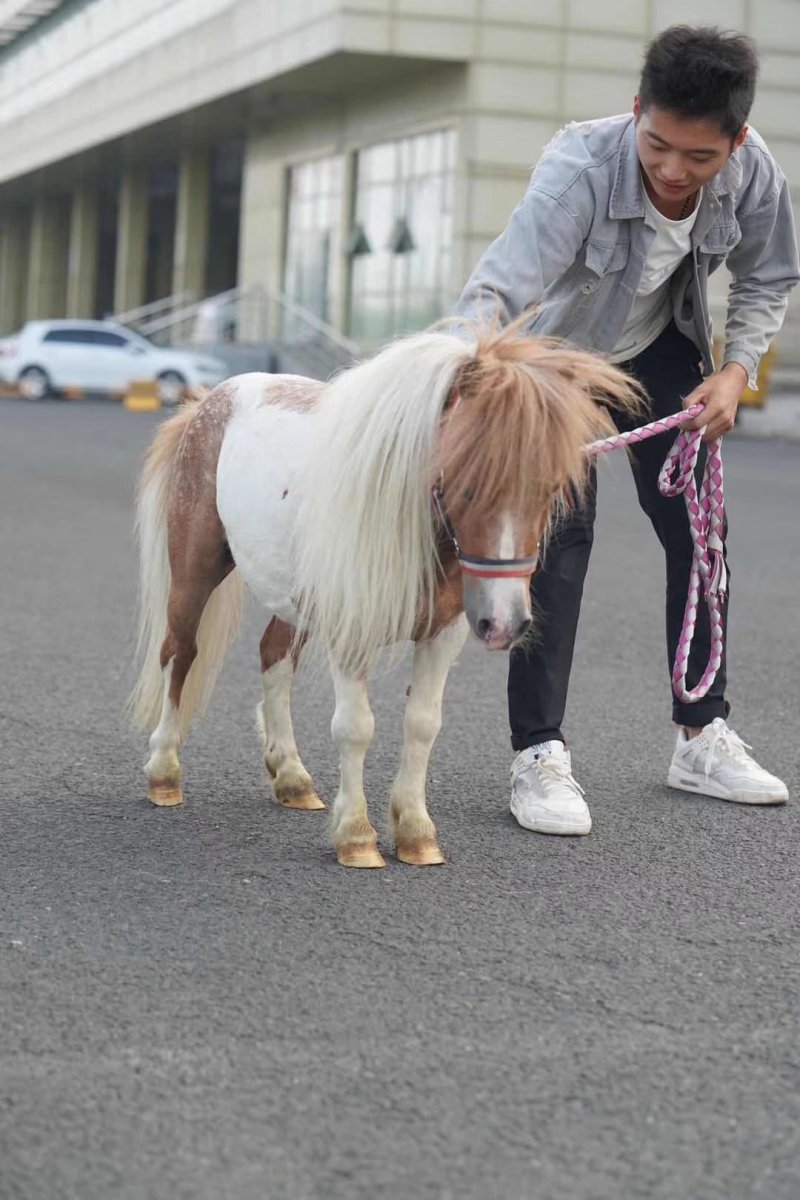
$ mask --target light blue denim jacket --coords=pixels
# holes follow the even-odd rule
[[[526,194],[513,213],[504,232],[489,246],[467,283],[456,307],[456,315],[481,325],[498,318],[502,325],[536,304],[528,329],[533,334],[563,337],[584,348],[610,354],[617,343],[631,307],[655,231],[646,220],[633,116],[625,115],[567,126],[546,148],[533,173]],[[708,276],[725,261],[733,277],[728,300],[724,362],[739,362],[746,370],[753,387],[760,358],[783,321],[790,292],[800,278],[792,209],[786,180],[761,137],[751,128],[742,146],[734,152],[720,173],[704,187],[692,238],[692,254],[686,257],[670,281],[677,327],[700,348],[706,374],[714,370],[711,352],[712,331],[707,292]]]

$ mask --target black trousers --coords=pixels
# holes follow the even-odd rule
[[[509,713],[513,748],[518,751],[547,740],[564,740],[561,733],[585,576],[591,554],[596,507],[596,479],[593,475],[587,499],[561,522],[551,536],[543,564],[532,579],[531,594],[538,621],[538,640],[530,647],[511,651],[508,687]],[[629,448],[639,503],[649,518],[666,555],[666,635],[669,679],[682,626],[693,547],[683,497],[663,498],[657,488],[658,475],[676,434],[672,431]],[[642,382],[651,400],[651,419],[672,414],[702,379],[697,348],[671,324],[650,347],[622,368]],[[726,700],[725,637],[727,630],[727,600],[724,607],[723,660],[708,696],[693,704],[683,704],[673,697],[672,712],[675,723],[699,727],[728,712]],[[708,613],[701,601],[687,675],[687,688],[694,688],[707,664],[710,644]],[[632,427],[631,423],[618,420],[619,429]],[[706,456],[703,450],[697,467],[700,472]]]

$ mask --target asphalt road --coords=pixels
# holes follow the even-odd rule
[[[0,1197],[4,1200],[656,1200],[795,1200],[800,1193],[798,838],[800,827],[798,604],[800,585],[800,445],[732,436],[725,447],[734,583],[730,661],[732,722],[766,765],[787,779],[795,801],[782,809],[749,809],[671,792],[664,784],[672,739],[661,627],[662,565],[621,460],[603,468],[600,523],[575,666],[568,727],[576,773],[588,793],[596,828],[589,839],[544,838],[519,830],[507,811],[506,661],[470,644],[449,681],[444,728],[431,765],[430,802],[450,863],[421,871],[391,861],[385,872],[346,872],[327,849],[324,815],[283,812],[268,801],[252,714],[258,697],[258,614],[251,611],[206,718],[193,731],[183,755],[187,802],[181,810],[155,811],[144,799],[144,740],[124,722],[135,590],[130,501],[137,464],[157,418],[91,402],[30,404],[0,401],[0,774],[2,882],[0,925]],[[325,796],[335,792],[328,684],[308,675],[299,681],[296,722],[301,749]],[[379,829],[399,746],[405,668],[373,688],[378,729],[367,772]]]

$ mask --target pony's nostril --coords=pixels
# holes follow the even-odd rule
[[[492,623],[490,619],[482,618],[477,622],[476,629],[478,637],[482,640],[487,640],[492,630]]]

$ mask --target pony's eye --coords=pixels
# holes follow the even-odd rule
[[[467,488],[463,493],[463,497],[466,502],[471,503],[475,500],[475,491],[471,488]]]

